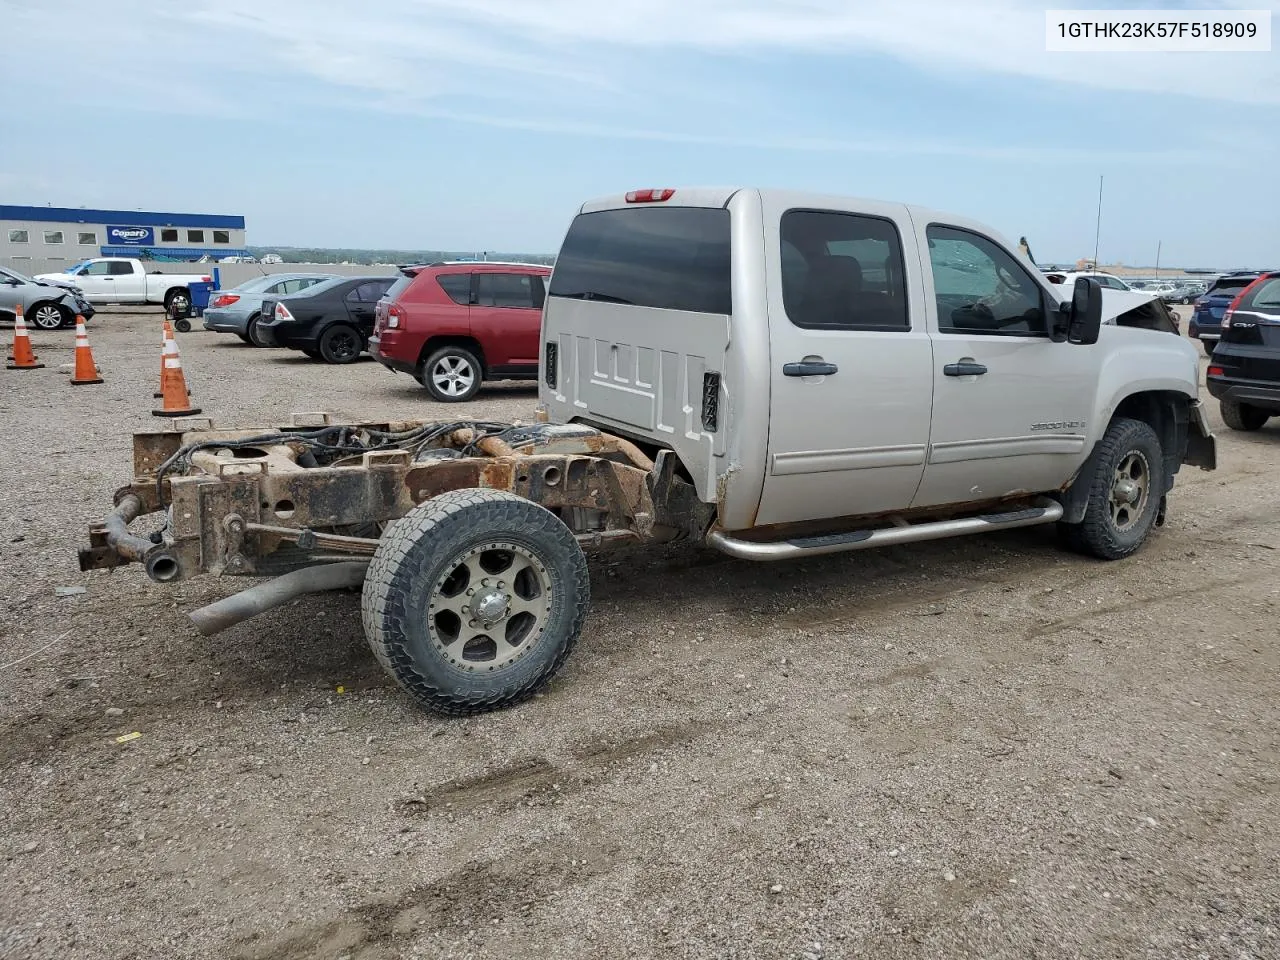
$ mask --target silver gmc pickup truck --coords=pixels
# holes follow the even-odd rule
[[[158,583],[204,573],[274,578],[190,614],[200,632],[211,634],[309,591],[360,587],[366,637],[387,670],[424,708],[456,715],[521,702],[552,678],[577,640],[590,602],[585,554],[617,545],[692,540],[748,560],[780,560],[1056,522],[1066,546],[1111,561],[1132,554],[1164,518],[1169,491],[1182,464],[1215,469],[1215,443],[1198,397],[1198,355],[1154,296],[1105,290],[1084,277],[1062,296],[996,232],[964,218],[894,203],[756,189],[654,189],[585,203],[570,225],[552,274],[543,315],[539,410],[532,422],[434,421],[336,423],[325,413],[297,413],[288,424],[254,429],[216,429],[207,418],[178,419],[170,430],[134,435],[135,475],[79,554],[83,570],[139,562]],[[144,539],[128,530],[134,518],[164,511],[164,529]]]

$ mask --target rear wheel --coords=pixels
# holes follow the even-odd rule
[[[482,381],[482,368],[479,359],[472,351],[460,346],[447,346],[432,353],[422,365],[419,379],[434,399],[443,402],[462,402],[470,399],[478,392]]]
[[[37,305],[24,316],[32,325],[42,330],[55,330],[65,325],[68,326],[74,324],[74,315],[70,309],[63,305],[55,303],[46,303]]]
[[[261,318],[259,314],[255,314],[250,317],[246,326],[246,332],[240,335],[241,339],[250,344],[259,347],[265,346],[260,340],[258,334],[258,330],[259,322]]]
[[[1162,447],[1158,436],[1148,423],[1128,418],[1116,418],[1099,442],[1099,456],[1083,521],[1078,524],[1059,523],[1059,531],[1067,545],[1077,551],[1108,560],[1122,559],[1136,551],[1146,539],[1155,522],[1167,487]]]
[[[1266,424],[1271,415],[1264,410],[1247,404],[1226,400],[1220,400],[1220,412],[1225,424],[1233,430],[1249,432],[1258,430]]]
[[[426,501],[389,527],[372,560],[362,592],[362,617],[368,641],[383,666],[420,705],[436,713],[467,715],[506,707],[525,700],[549,682],[565,661],[579,636],[589,602],[589,578],[585,558],[572,532],[549,510],[505,491],[468,489],[449,492]]]
[[[344,364],[356,362],[364,348],[363,340],[357,330],[347,324],[336,324],[326,329],[321,336],[317,348],[320,358],[330,364]]]
[[[164,304],[167,312],[171,314],[184,314],[190,310],[191,304],[190,293],[184,289],[176,289],[168,292]]]

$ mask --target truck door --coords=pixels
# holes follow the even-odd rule
[[[899,205],[835,201],[818,209],[788,208],[784,198],[766,199],[764,212],[770,335],[770,416],[766,471],[757,525],[894,511],[908,507],[921,479],[929,441],[933,358],[927,327],[922,272],[907,209]]]
[[[113,295],[119,303],[146,302],[147,288],[147,278],[141,264],[130,260],[108,262],[108,274],[113,283]]]
[[[1049,340],[1049,312],[1057,303],[1012,254],[994,240],[972,229],[932,223],[920,225],[928,243],[920,258],[929,265],[926,275],[934,342],[932,435],[928,463],[913,506],[924,507],[1057,489],[1068,479],[1086,456],[1085,443],[1098,377],[1098,349]]]
[[[116,277],[110,275],[110,261],[102,260],[94,260],[85,265],[74,277],[76,283],[91,303],[101,303],[108,302],[114,298]]]

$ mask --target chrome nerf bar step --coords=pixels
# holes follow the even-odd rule
[[[1063,505],[1049,498],[1039,498],[1028,508],[967,518],[907,524],[885,528],[792,538],[779,541],[757,541],[737,538],[722,530],[712,530],[706,538],[710,545],[735,558],[759,561],[778,560],[828,554],[1022,527],[1056,522],[1063,514]]]

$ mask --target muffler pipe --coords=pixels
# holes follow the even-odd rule
[[[346,561],[306,567],[278,577],[191,612],[188,616],[202,635],[209,636],[307,593],[358,587],[362,585],[369,565],[367,561]]]

